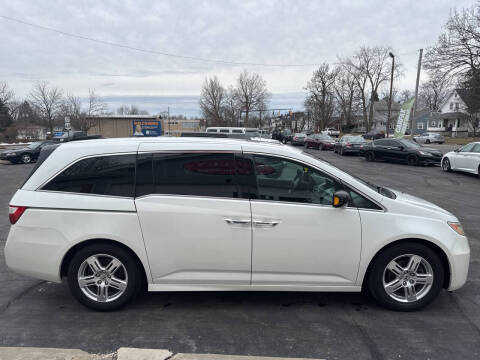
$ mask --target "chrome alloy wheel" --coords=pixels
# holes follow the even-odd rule
[[[77,276],[78,285],[83,293],[92,300],[99,302],[110,302],[119,298],[126,290],[128,282],[128,274],[125,267],[120,260],[110,255],[104,254],[96,254],[89,257],[83,261],[79,268]]]
[[[388,263],[383,273],[383,285],[386,293],[394,300],[404,303],[411,303],[417,301],[426,296],[432,287],[434,274],[431,266],[426,259],[418,255],[410,254],[406,254],[397,257]]]

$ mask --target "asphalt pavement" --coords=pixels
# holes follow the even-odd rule
[[[0,164],[0,325],[0,346],[15,346],[77,348],[90,352],[109,353],[120,347],[157,348],[167,349],[175,353],[181,352],[338,359],[480,359],[480,179],[472,175],[442,172],[439,167],[410,167],[406,165],[382,163],[368,163],[358,156],[340,156],[332,152],[309,150],[313,154],[330,162],[340,168],[371,181],[422,197],[447,209],[459,217],[469,238],[472,251],[470,271],[467,284],[461,289],[451,294],[443,290],[435,302],[419,312],[402,313],[385,310],[363,295],[352,293],[264,293],[258,292],[154,293],[146,294],[124,310],[111,313],[99,313],[88,310],[71,298],[65,285],[38,281],[13,274],[4,266],[3,249],[9,228],[7,205],[16,188],[20,186],[33,165],[12,165]]]

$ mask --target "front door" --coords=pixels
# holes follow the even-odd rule
[[[189,150],[185,150],[185,144],[145,143],[140,145],[137,169],[137,192],[135,202],[142,230],[153,279],[155,284],[197,286],[214,288],[219,285],[249,285],[251,276],[251,214],[249,200],[240,198],[236,179],[234,152],[241,151],[240,146],[231,146],[228,151],[215,151],[216,145],[197,146]]]
[[[360,257],[361,243],[361,228],[359,212],[356,208],[332,208],[333,192],[342,188],[341,184],[331,177],[307,165],[287,159],[282,159],[283,167],[274,167],[269,164],[278,162],[278,158],[260,155],[254,155],[258,192],[255,199],[251,200],[253,231],[252,267],[252,285],[311,286],[352,286],[356,279]]]

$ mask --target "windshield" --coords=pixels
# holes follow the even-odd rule
[[[422,146],[415,142],[411,140],[405,139],[400,139],[399,142],[404,146],[408,148],[415,148],[422,147]]]

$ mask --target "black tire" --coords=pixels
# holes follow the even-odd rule
[[[450,162],[448,158],[444,158],[442,161],[441,166],[442,170],[446,172],[451,172],[451,166]]]
[[[365,153],[365,157],[366,161],[371,162],[375,161],[375,155],[372,151],[368,151]]]
[[[23,164],[27,164],[31,163],[33,159],[31,155],[27,153],[23,154],[22,153],[20,160]]]
[[[338,153],[342,156],[344,156],[344,151],[343,146],[341,149],[340,147],[340,152]]]
[[[425,144],[430,144],[430,140],[428,139],[426,139]]]
[[[383,250],[378,254],[370,265],[366,279],[366,284],[369,292],[377,301],[381,305],[392,310],[403,311],[414,311],[422,308],[434,300],[443,287],[445,276],[445,270],[438,254],[432,249],[425,245],[413,242],[401,242]],[[425,260],[430,266],[433,277],[429,290],[420,297],[421,292],[415,293],[420,296],[418,300],[411,300],[411,302],[402,302],[389,295],[385,289],[384,284],[385,276],[389,276],[386,269],[388,264],[392,261],[399,258],[406,254],[419,256]],[[401,296],[403,291],[406,297],[407,292],[404,289],[404,284],[409,285],[409,280],[400,280],[402,284],[397,293]],[[421,288],[422,285],[414,283],[413,288]]]
[[[283,138],[282,141],[283,144],[286,144],[287,143],[286,138]]]
[[[418,157],[415,155],[410,155],[407,157],[407,161],[408,165],[413,166],[414,166],[418,165],[419,161]]]
[[[74,255],[69,263],[67,277],[69,287],[72,294],[80,303],[89,308],[98,311],[112,311],[120,308],[126,305],[136,297],[142,287],[143,281],[142,273],[137,262],[129,252],[118,246],[107,243],[96,243],[82,248]],[[100,254],[110,256],[119,260],[124,267],[128,280],[124,292],[117,298],[108,302],[101,302],[92,299],[85,294],[80,287],[77,277],[82,263],[91,256]]]

